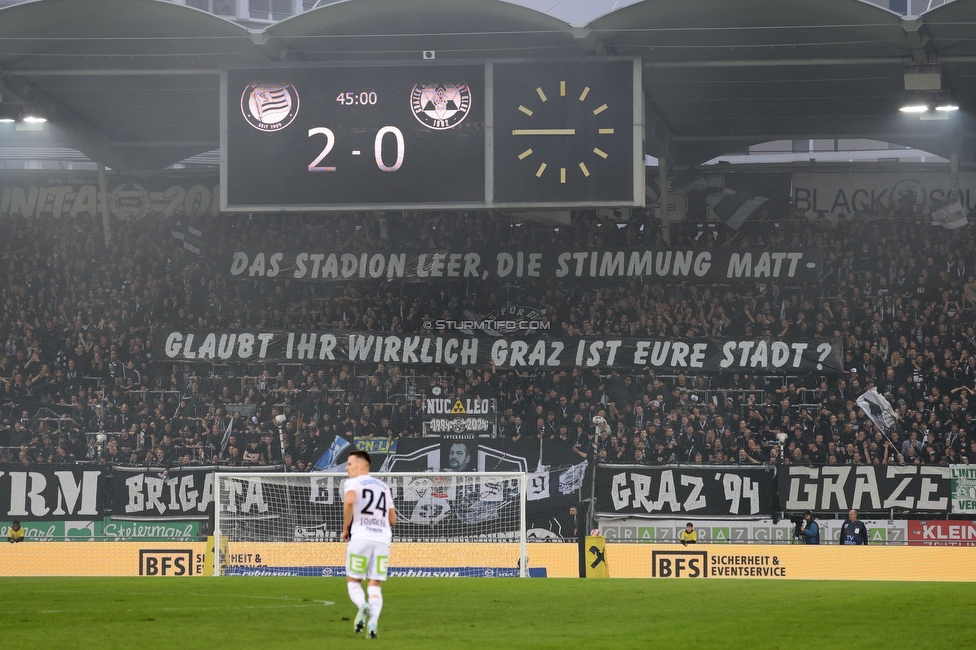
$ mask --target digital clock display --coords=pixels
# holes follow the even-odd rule
[[[341,92],[336,98],[336,102],[346,106],[361,105],[375,105],[379,102],[378,95],[375,91],[367,91],[353,92]]]
[[[259,69],[233,69],[226,71],[226,133],[222,174],[226,191],[226,209],[289,210],[398,206],[485,205],[485,114],[484,65],[425,65]]]

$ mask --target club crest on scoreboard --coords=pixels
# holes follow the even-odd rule
[[[413,87],[410,97],[411,108],[415,116],[423,125],[435,130],[445,130],[453,128],[462,122],[469,113],[471,106],[471,90],[466,84],[436,84],[417,84]]]
[[[242,95],[241,102],[241,110],[244,117],[251,126],[262,131],[276,131],[285,128],[294,120],[298,113],[300,104],[298,92],[292,84],[274,83],[252,83],[247,85]]]

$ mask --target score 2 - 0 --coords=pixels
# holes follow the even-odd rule
[[[403,163],[405,151],[405,143],[402,131],[394,126],[384,126],[378,130],[374,140],[374,159],[378,169],[384,172],[394,172],[400,169]],[[308,172],[336,172],[336,166],[320,165],[323,161],[332,151],[336,143],[335,133],[327,127],[314,127],[308,130],[308,138],[323,135],[326,139],[325,145],[317,157],[308,166]],[[396,159],[392,165],[387,165],[383,158],[383,144],[385,136],[391,136],[395,139],[396,147]],[[361,150],[352,150],[352,156],[361,156]]]

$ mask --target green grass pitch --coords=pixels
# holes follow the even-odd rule
[[[58,648],[289,648],[339,648],[364,644],[401,648],[751,648],[976,648],[976,588],[971,584],[730,580],[426,579],[391,579],[384,589],[385,604],[376,641],[352,634],[354,611],[342,579],[326,578],[0,578],[0,626],[5,647]]]

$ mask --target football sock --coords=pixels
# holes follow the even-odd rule
[[[350,599],[357,608],[358,609],[367,601],[361,584],[356,582],[347,582],[347,586]]]
[[[370,608],[370,614],[369,623],[377,623],[383,605],[383,601],[381,587],[377,586],[369,586],[367,590],[368,591]]]

